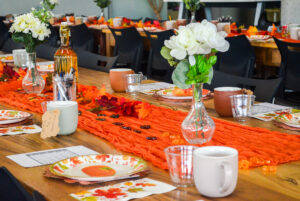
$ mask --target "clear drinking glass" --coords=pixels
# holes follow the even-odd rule
[[[125,75],[125,83],[126,87],[125,88],[127,93],[135,94],[136,93],[139,91],[141,82],[144,78],[143,79],[143,74],[139,73],[141,74],[131,74]]]
[[[25,49],[15,49],[17,50],[13,50],[14,65],[17,67],[25,69],[26,67],[27,69],[27,53]]]
[[[194,185],[193,176],[193,151],[199,147],[193,146],[172,146],[167,148],[163,151],[165,152],[169,170],[169,172],[172,182],[177,186],[181,187],[185,187]]]
[[[233,95],[235,96],[230,96],[232,111],[234,119],[238,121],[246,121],[247,118],[250,113],[251,108],[254,103],[255,97],[254,95]]]

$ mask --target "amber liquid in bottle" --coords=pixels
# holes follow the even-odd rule
[[[56,52],[54,56],[54,67],[55,69],[53,78],[54,88],[54,100],[63,101],[67,101],[69,100],[76,101],[76,87],[78,80],[78,75],[77,56],[73,49],[69,46],[70,36],[70,30],[67,24],[62,23],[60,30],[61,46]]]

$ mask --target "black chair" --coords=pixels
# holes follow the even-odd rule
[[[54,55],[58,49],[57,47],[50,46],[45,43],[46,44],[42,44],[38,46],[37,46],[36,50],[36,54],[38,58],[40,58],[50,60],[54,60]]]
[[[154,21],[159,21],[161,23],[167,21],[165,20],[160,20],[152,18],[147,17],[145,18],[144,18],[143,22],[146,22],[150,21],[151,23],[152,25]]]
[[[50,36],[46,40],[43,44],[54,47],[58,47],[57,48],[59,47],[59,42],[60,38],[58,29],[54,27],[50,24],[48,25],[51,32]]]
[[[92,53],[83,49],[76,49],[76,52],[78,56],[78,64],[79,66],[91,69],[98,70],[105,72],[109,72],[109,70],[115,66],[118,56],[112,57],[108,57]]]
[[[282,81],[282,78],[272,79],[268,80],[252,79],[233,75],[218,71],[214,70],[214,75],[212,81],[210,85],[205,85],[205,88],[212,90],[217,87],[222,87],[227,86],[244,88],[249,89],[253,91],[257,101],[266,102],[273,102],[273,98],[274,98],[277,92]]]
[[[255,55],[254,50],[246,36],[242,35],[241,36],[231,37],[226,38],[226,40],[230,43],[230,47],[228,51],[226,52],[219,52],[217,53],[218,59],[216,64],[214,67],[215,71],[216,70],[234,75],[251,78],[253,74],[255,63]]]
[[[114,29],[110,27],[109,28],[113,35],[116,42],[116,45],[114,51],[114,56],[119,56],[117,61],[117,65],[121,65],[126,66],[132,69],[136,72],[140,72],[142,70],[140,66],[143,55],[144,46],[143,41],[138,31],[133,27],[121,29]]]
[[[279,40],[275,37],[274,39],[277,45],[281,55],[281,64],[278,75],[283,78],[283,81],[279,96],[289,101],[300,104],[300,70],[299,66],[300,56],[300,44],[298,43],[292,43],[286,42]]]
[[[3,20],[0,20],[0,50],[1,48],[5,42],[10,36],[9,37],[9,32],[7,31],[9,31],[7,27],[4,23]]]
[[[94,37],[92,31],[89,30],[87,26],[86,26],[84,22],[83,24],[75,26],[71,26],[70,28],[71,32],[71,39],[70,41],[71,45],[74,49],[78,48],[80,49],[84,49],[91,52],[97,52],[94,50],[96,50],[94,41]]]
[[[44,197],[36,191],[33,192],[34,197],[32,197],[16,179],[5,167],[0,167],[0,200],[3,201],[45,201]]]
[[[11,53],[13,50],[18,49],[24,49],[24,45],[23,44],[14,42],[12,38],[8,37],[10,38],[6,39],[6,40],[1,48],[1,51],[7,52]]]
[[[136,22],[138,22],[142,20],[142,18],[137,18],[139,19],[131,19],[131,21]]]
[[[175,35],[174,31],[172,30],[167,30],[169,31],[157,32],[151,32],[145,31],[147,37],[150,42],[151,46],[149,53],[148,63],[147,68],[147,77],[167,82],[172,82],[171,80],[171,76],[174,69],[174,68],[170,66],[167,60],[162,57],[160,53],[161,49],[164,45],[164,41],[169,39],[171,36]]]

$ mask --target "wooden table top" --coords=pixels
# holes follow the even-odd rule
[[[44,177],[43,174],[46,166],[30,168],[24,168],[18,165],[6,157],[8,155],[17,154],[70,146],[82,145],[92,149],[100,153],[107,153],[114,154],[123,152],[117,150],[108,142],[94,135],[87,133],[79,128],[75,133],[69,136],[60,136],[44,140],[40,138],[39,134],[32,134],[0,137],[0,166],[4,166],[8,168],[16,178],[22,182],[29,189],[34,189],[38,191],[50,201],[58,201],[75,200],[68,195],[70,194],[98,187],[104,185],[96,184],[89,186],[81,186],[77,184],[67,184],[61,181]],[[277,173],[273,175],[263,175],[261,168],[257,168],[245,171],[239,171],[239,177],[237,186],[233,194],[225,198],[219,199],[212,199],[201,196],[198,192],[195,187],[179,188],[173,191],[163,194],[149,196],[139,200],[180,200],[184,201],[191,200],[236,200],[251,201],[255,200],[268,201],[272,201],[276,200],[287,201],[300,200],[300,190],[299,186],[300,178],[300,161],[279,165]],[[112,92],[109,83],[108,74],[83,68],[79,68],[79,82],[88,85],[94,85],[100,87],[105,82],[108,92]],[[154,104],[159,105],[176,108],[186,111],[188,111],[190,106],[188,103],[167,103],[158,101],[151,96],[140,94],[134,98],[148,101]],[[161,181],[172,184],[168,172],[157,168],[149,163],[151,171],[149,177]],[[283,131],[283,130],[272,125],[272,123],[252,119],[243,124],[264,127],[272,130]],[[213,108],[213,100],[204,101],[208,111],[211,116],[218,117]],[[39,124],[41,119],[41,115],[34,115],[34,121]],[[129,97],[131,95],[124,94],[115,94]],[[9,108],[2,105],[1,108]],[[229,117],[227,120],[233,121]]]

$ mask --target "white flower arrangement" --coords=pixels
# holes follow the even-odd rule
[[[57,0],[49,0],[49,4],[50,2],[52,5],[56,5],[60,2]]]
[[[227,34],[224,32],[217,32],[216,26],[204,19],[201,23],[192,23],[186,26],[180,26],[178,30],[176,30],[176,35],[172,36],[170,39],[165,41],[165,45],[162,49],[161,53],[164,58],[168,60],[171,66],[177,66],[173,73],[172,80],[178,87],[183,88],[188,88],[191,84],[200,83],[210,83],[212,78],[213,72],[212,66],[216,63],[217,59],[216,55],[209,55],[218,51],[222,52],[226,52],[229,48],[229,43],[225,39]]]
[[[29,14],[24,14],[19,16],[15,18],[14,22],[11,27],[10,30],[10,32],[15,33],[20,33],[31,34],[33,38],[35,38],[41,41],[45,41],[43,40],[51,34],[51,33],[46,24],[42,22],[36,17],[32,14],[34,13],[27,13]]]
[[[45,0],[40,3],[43,7],[36,9],[32,8],[30,13],[24,14],[19,16],[15,18],[14,22],[9,30],[11,31],[13,40],[20,43],[23,43],[27,52],[34,52],[37,45],[43,42],[46,38],[50,36],[51,32],[48,27],[48,23],[53,14],[52,14],[51,10],[53,10],[58,3],[58,0]]]
[[[215,25],[211,23],[204,19],[201,23],[192,23],[186,26],[180,26],[177,31],[177,35],[171,37],[170,40],[165,41],[165,46],[171,50],[170,55],[178,60],[184,60],[187,56],[202,55],[210,54],[212,51],[212,49],[223,52],[227,51],[229,48],[229,43],[224,39],[227,34],[224,32],[217,32],[217,29]]]

